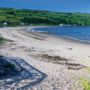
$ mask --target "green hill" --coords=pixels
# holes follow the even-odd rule
[[[90,14],[72,13],[67,13],[53,12],[47,11],[33,10],[21,9],[5,8],[0,8],[0,26],[7,26],[5,25],[10,26],[25,25],[58,25],[62,24],[69,25],[80,25],[78,26],[90,25]]]

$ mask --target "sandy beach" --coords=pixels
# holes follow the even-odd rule
[[[0,55],[2,55],[7,57],[11,57],[20,58],[24,60],[35,68],[46,75],[46,77],[39,83],[33,86],[34,85],[32,85],[22,89],[24,90],[83,90],[83,86],[80,80],[82,77],[90,81],[90,44],[88,44],[82,43],[67,39],[54,36],[47,34],[40,33],[32,31],[29,32],[25,30],[31,29],[31,31],[33,27],[13,27],[9,28],[5,27],[7,28],[0,28],[0,35],[7,39],[8,41],[2,46],[0,46]],[[23,84],[21,85],[16,87],[14,85],[7,90],[11,90],[12,88],[13,87],[14,90],[17,90],[17,87],[21,88],[23,87]],[[26,83],[27,79],[22,82],[25,83]]]

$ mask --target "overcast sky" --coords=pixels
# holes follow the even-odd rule
[[[6,7],[21,8],[31,9],[42,10],[57,11],[60,12],[77,12],[90,13],[90,0],[0,0],[0,7]]]

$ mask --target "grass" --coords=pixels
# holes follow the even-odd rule
[[[0,45],[4,43],[5,41],[5,39],[4,38],[0,36]]]
[[[82,84],[84,88],[83,90],[90,90],[90,83],[87,79],[83,78],[79,79],[82,81]]]

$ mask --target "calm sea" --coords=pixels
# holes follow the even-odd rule
[[[43,32],[48,32],[46,33],[57,35],[63,37],[74,39],[87,42],[90,42],[90,27],[73,27],[69,26],[71,27],[65,27],[67,26],[62,27],[56,26],[58,27],[54,26],[56,27],[45,27],[41,28],[41,27],[39,28],[35,28],[36,31]]]

